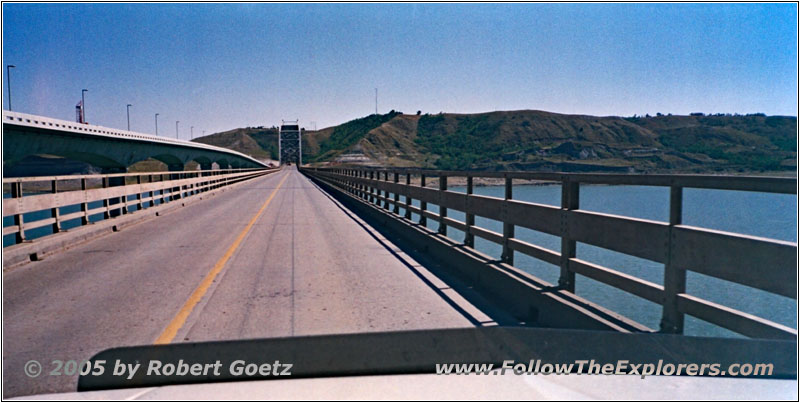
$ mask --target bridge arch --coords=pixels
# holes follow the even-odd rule
[[[150,157],[162,162],[168,166],[168,170],[173,171],[180,171],[184,170],[184,161],[176,156],[169,154],[161,154],[157,155],[154,155]]]

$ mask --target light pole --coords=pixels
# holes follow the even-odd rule
[[[10,75],[10,69],[17,67],[14,65],[7,65],[7,79],[8,85],[7,83],[8,91],[8,99],[9,111],[14,110],[12,109],[11,100],[11,96]]]
[[[156,113],[155,116],[155,133],[157,137],[158,135],[158,119],[159,113]]]
[[[193,126],[191,126],[190,129],[190,139],[194,140],[193,139]]]
[[[85,92],[89,92],[88,91],[87,89],[82,89],[82,99],[81,103],[82,113],[82,123],[87,123],[87,120],[85,114],[85,95],[84,97]]]
[[[127,128],[129,132],[130,130],[130,114],[129,109],[132,105],[131,104],[127,104],[126,108],[127,110]]]
[[[176,139],[178,139],[178,127],[179,121],[176,121]]]

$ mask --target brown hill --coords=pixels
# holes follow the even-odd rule
[[[321,130],[302,134],[304,161],[318,164],[343,163],[452,169],[521,169],[586,171],[685,172],[742,171],[792,171],[796,166],[797,118],[793,117],[755,115],[655,116],[625,118],[559,114],[532,110],[468,114],[405,115],[394,111],[385,115],[373,115]],[[233,148],[254,155],[277,155],[277,131],[273,128],[269,135],[251,127],[207,136],[205,142]]]

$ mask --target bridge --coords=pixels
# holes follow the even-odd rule
[[[87,163],[100,169],[102,173],[121,173],[135,163],[150,158],[158,160],[167,165],[169,171],[183,171],[187,162],[196,161],[202,170],[210,170],[215,162],[219,168],[265,168],[266,164],[241,153],[228,149],[199,143],[110,128],[3,110],[3,166],[8,167],[31,155],[45,155],[63,157]]]
[[[751,339],[756,349],[741,348],[745,340],[713,339],[720,351],[690,348],[669,358],[678,362],[739,361],[756,358],[774,363],[781,374],[795,377],[797,329],[687,293],[687,272],[694,272],[797,301],[797,243],[683,225],[683,189],[692,188],[796,194],[795,178],[682,175],[641,175],[444,171],[347,167],[319,169],[293,166],[272,169],[256,168],[257,162],[241,156],[236,168],[164,173],[125,173],[3,179],[4,291],[4,388],[6,396],[75,390],[77,375],[39,379],[27,378],[19,369],[30,359],[86,360],[103,349],[122,346],[421,329],[512,326],[648,335],[656,345],[684,333],[685,316],[698,318]],[[589,211],[581,208],[581,184],[607,184],[669,188],[669,221],[661,222]],[[103,157],[91,161],[115,160],[119,167],[145,155],[175,163],[198,158],[232,164],[237,153],[190,143],[154,138],[128,138],[120,131],[76,137],[71,141],[107,141],[144,150],[140,153],[90,152]],[[576,294],[576,285],[586,277],[660,306],[660,325],[654,329]],[[661,283],[644,280],[588,260],[576,253],[579,242],[664,265]],[[514,199],[514,181],[547,181],[560,188],[560,206]],[[553,285],[515,266],[521,254],[553,265],[560,275]],[[559,237],[561,250],[547,249],[516,236],[523,228]],[[504,183],[504,198],[475,195],[474,186],[477,178],[489,178]],[[476,250],[476,237],[494,243],[503,250],[499,259]],[[502,226],[501,232],[481,227],[480,219],[494,220]],[[694,345],[704,339],[680,335],[681,345]],[[456,178],[465,182],[464,192],[450,189]],[[21,123],[9,128],[27,134],[31,126]],[[68,122],[65,132],[86,130]],[[6,113],[4,121],[29,117]],[[453,218],[453,211],[464,214],[464,221]],[[50,136],[44,127],[34,129],[43,136]]]

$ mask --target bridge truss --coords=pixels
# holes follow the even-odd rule
[[[279,133],[279,156],[281,164],[290,163],[294,163],[298,165],[302,165],[302,156],[301,133],[299,126],[298,121],[283,121]]]

